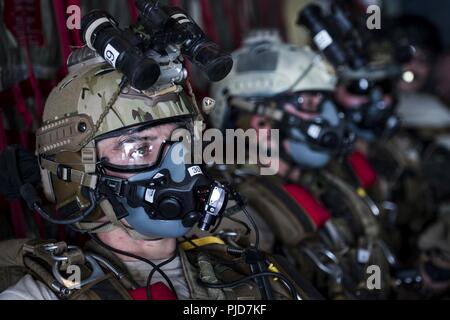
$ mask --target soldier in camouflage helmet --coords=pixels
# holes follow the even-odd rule
[[[387,297],[389,292],[389,278],[383,277],[383,290],[370,292],[367,288],[365,266],[376,263],[386,272],[389,268],[378,240],[379,231],[377,221],[353,186],[324,170],[333,159],[351,149],[351,133],[347,131],[344,120],[328,97],[335,91],[336,77],[333,68],[320,56],[307,47],[301,48],[283,43],[275,34],[264,31],[250,35],[246,40],[243,47],[233,53],[236,65],[226,79],[212,86],[212,95],[217,101],[217,109],[212,118],[214,126],[221,128],[252,128],[257,129],[279,128],[281,140],[273,147],[280,149],[280,169],[277,177],[256,179],[248,170],[237,169],[228,174],[239,182],[239,188],[248,199],[250,207],[270,225],[279,248],[294,261],[299,270],[306,271],[321,292],[331,298]],[[313,239],[319,234],[321,240]]]
[[[111,162],[101,149],[109,147],[107,140],[121,137],[124,133],[136,131],[136,126],[143,125],[139,131],[168,122],[177,123],[188,127],[198,113],[190,100],[179,85],[168,86],[157,92],[141,92],[131,87],[121,84],[123,76],[105,63],[80,68],[66,78],[49,96],[44,114],[44,123],[37,133],[37,148],[40,158],[45,193],[49,200],[56,203],[58,209],[62,214],[71,215],[91,205],[82,187],[90,187],[96,183],[99,178],[94,174],[105,162]],[[143,144],[148,150],[134,150],[135,144],[122,144],[122,153],[117,153],[121,160],[129,158],[128,166],[139,165],[143,158],[151,153],[152,161],[156,161],[160,150],[150,143]],[[61,174],[70,174],[72,178],[61,179]],[[95,221],[100,210],[89,218]],[[78,227],[82,230],[86,228],[85,221]],[[114,222],[116,227],[124,227],[120,222]],[[63,169],[65,165],[71,166],[70,171]],[[170,139],[170,133],[165,135],[165,139]],[[122,229],[132,234],[126,227]],[[74,176],[74,170],[78,170]],[[160,138],[160,143],[164,140]]]
[[[290,269],[283,259],[264,254],[255,248],[232,248],[220,238],[211,236],[179,243],[176,239],[184,236],[195,224],[204,231],[210,229],[217,221],[227,202],[227,193],[224,186],[210,178],[201,165],[193,165],[189,160],[186,141],[191,141],[201,136],[194,130],[193,121],[200,118],[200,113],[192,97],[186,95],[182,85],[172,82],[155,85],[144,91],[137,90],[128,84],[124,76],[96,57],[72,66],[70,74],[53,90],[47,101],[42,126],[37,132],[36,147],[45,195],[49,201],[56,205],[58,216],[50,214],[38,202],[31,201],[33,208],[51,222],[69,226],[92,237],[83,250],[62,242],[38,240],[11,241],[0,244],[0,272],[13,286],[0,294],[0,299],[259,299],[276,299],[319,298],[317,291]],[[264,275],[265,292],[256,285],[234,287],[233,282],[237,280],[261,283],[254,268],[246,257],[249,253]],[[80,277],[69,281],[70,269],[76,266]],[[0,289],[5,289],[6,285],[2,281]],[[13,268],[13,272],[2,272]]]

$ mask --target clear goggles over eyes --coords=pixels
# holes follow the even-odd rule
[[[158,165],[164,157],[171,145],[180,142],[190,142],[192,138],[189,130],[182,127],[178,127],[169,134],[164,134],[161,132],[154,132],[147,130],[138,133],[126,134],[122,136],[100,142],[99,147],[101,151],[100,156],[101,157],[100,164],[106,169],[117,172],[138,172],[148,170]]]

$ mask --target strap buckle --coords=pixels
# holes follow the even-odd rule
[[[110,189],[114,194],[118,196],[122,196],[123,192],[123,186],[125,183],[123,179],[119,178],[107,177],[105,177],[103,178],[104,186]]]
[[[320,270],[324,272],[330,276],[338,283],[342,283],[343,276],[344,276],[342,268],[340,267],[338,258],[329,250],[325,248],[312,248],[305,247],[301,249],[314,263]]]
[[[57,168],[56,173],[58,178],[66,182],[72,182],[71,177],[72,179],[72,172],[71,174],[72,168],[61,164],[57,166]]]
[[[52,273],[57,281],[62,287],[67,289],[71,292],[73,290],[79,290],[88,284],[104,276],[105,274],[98,263],[96,261],[94,257],[89,255],[85,256],[87,264],[91,267],[91,273],[86,279],[82,280],[81,277],[81,271],[79,267],[74,268],[72,272],[79,273],[72,276],[75,279],[66,279],[60,272],[60,267],[61,261],[55,261],[52,267]]]

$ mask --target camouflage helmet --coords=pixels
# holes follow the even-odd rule
[[[93,205],[86,194],[86,188],[95,189],[98,177],[96,173],[97,154],[96,149],[96,141],[116,132],[138,125],[149,125],[186,119],[192,120],[200,115],[195,103],[186,94],[181,86],[170,83],[163,87],[151,88],[146,91],[139,91],[124,82],[122,74],[104,63],[84,64],[74,70],[53,89],[46,102],[42,126],[38,130],[36,136],[36,151],[39,157],[45,195],[49,201],[55,203],[58,211],[63,215],[74,215]],[[99,215],[93,215],[90,221],[98,219]]]
[[[38,153],[53,154],[63,151],[77,152],[93,139],[116,130],[136,125],[145,122],[162,120],[180,116],[195,116],[196,112],[190,101],[183,92],[181,87],[176,85],[170,86],[156,92],[149,91],[141,92],[130,86],[125,86],[120,90],[119,88],[123,75],[107,64],[97,64],[82,68],[66,77],[51,93],[47,100],[43,117],[43,125],[37,133]],[[114,99],[113,105],[108,104]]]
[[[239,49],[232,54],[235,63],[231,72],[223,81],[212,84],[211,95],[216,101],[216,110],[211,116],[212,125],[221,129],[229,112],[227,105],[227,96],[237,96],[245,98],[257,97],[261,98],[272,97],[279,94],[307,91],[315,91],[332,92],[336,89],[337,79],[335,71],[331,65],[319,55],[306,46],[302,48],[282,42],[279,36],[275,31],[265,30],[256,30],[245,39],[243,47]]]

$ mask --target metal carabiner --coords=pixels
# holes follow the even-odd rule
[[[45,244],[41,246],[45,249],[44,250],[51,252],[56,251],[54,250],[58,249],[58,246],[53,243],[48,243],[50,244]]]
[[[315,263],[318,268],[327,274],[334,278],[337,283],[341,283],[343,276],[343,272],[340,266],[339,267],[339,262],[337,258],[330,250],[322,248],[316,249],[317,253],[313,251],[309,248],[301,248],[301,252],[302,251]],[[329,262],[322,262],[320,256],[322,256],[329,259]]]
[[[239,234],[237,232],[229,230],[221,230],[218,232],[218,236],[221,237],[228,239],[229,238],[235,238],[239,236]]]
[[[105,259],[95,254],[89,254],[88,257],[90,257],[94,259],[99,262],[106,268],[112,272],[119,280],[126,276],[126,273],[123,272],[117,269],[109,262]]]
[[[397,264],[397,260],[394,254],[388,246],[383,240],[379,239],[376,242],[380,248],[388,262],[390,266],[396,266]]]
[[[344,240],[333,219],[329,219],[324,225],[324,228],[320,229],[319,234],[324,236],[330,239],[332,243],[333,247],[337,248],[339,252],[337,253],[341,256],[348,252],[350,249],[345,240]]]
[[[59,255],[55,255],[55,250],[59,247],[53,244],[49,244],[44,246],[44,249],[49,252],[51,256],[54,261],[63,262],[67,261],[68,259],[68,257]],[[67,249],[67,251],[72,250],[76,250],[80,248],[76,246],[68,246]]]
[[[225,242],[232,246],[232,247],[241,249],[242,247],[237,243],[235,239],[237,239],[239,236],[240,235],[236,232],[229,230],[220,230],[218,233],[219,238],[223,239]]]
[[[68,260],[68,257],[60,256],[53,255],[55,254],[52,251],[51,255],[53,260],[56,261],[60,262],[64,262]]]
[[[371,197],[370,197],[366,194],[363,198],[363,199],[366,203],[366,204],[369,208],[370,212],[376,217],[379,217],[380,215],[380,210],[379,208],[372,199]]]
[[[52,268],[52,272],[55,278],[61,285],[70,290],[76,289],[80,289],[84,286],[96,280],[104,275],[103,271],[95,259],[88,254],[85,258],[87,263],[91,266],[92,272],[88,278],[83,280],[78,283],[75,283],[72,281],[63,277],[59,271],[60,261],[55,261]]]

